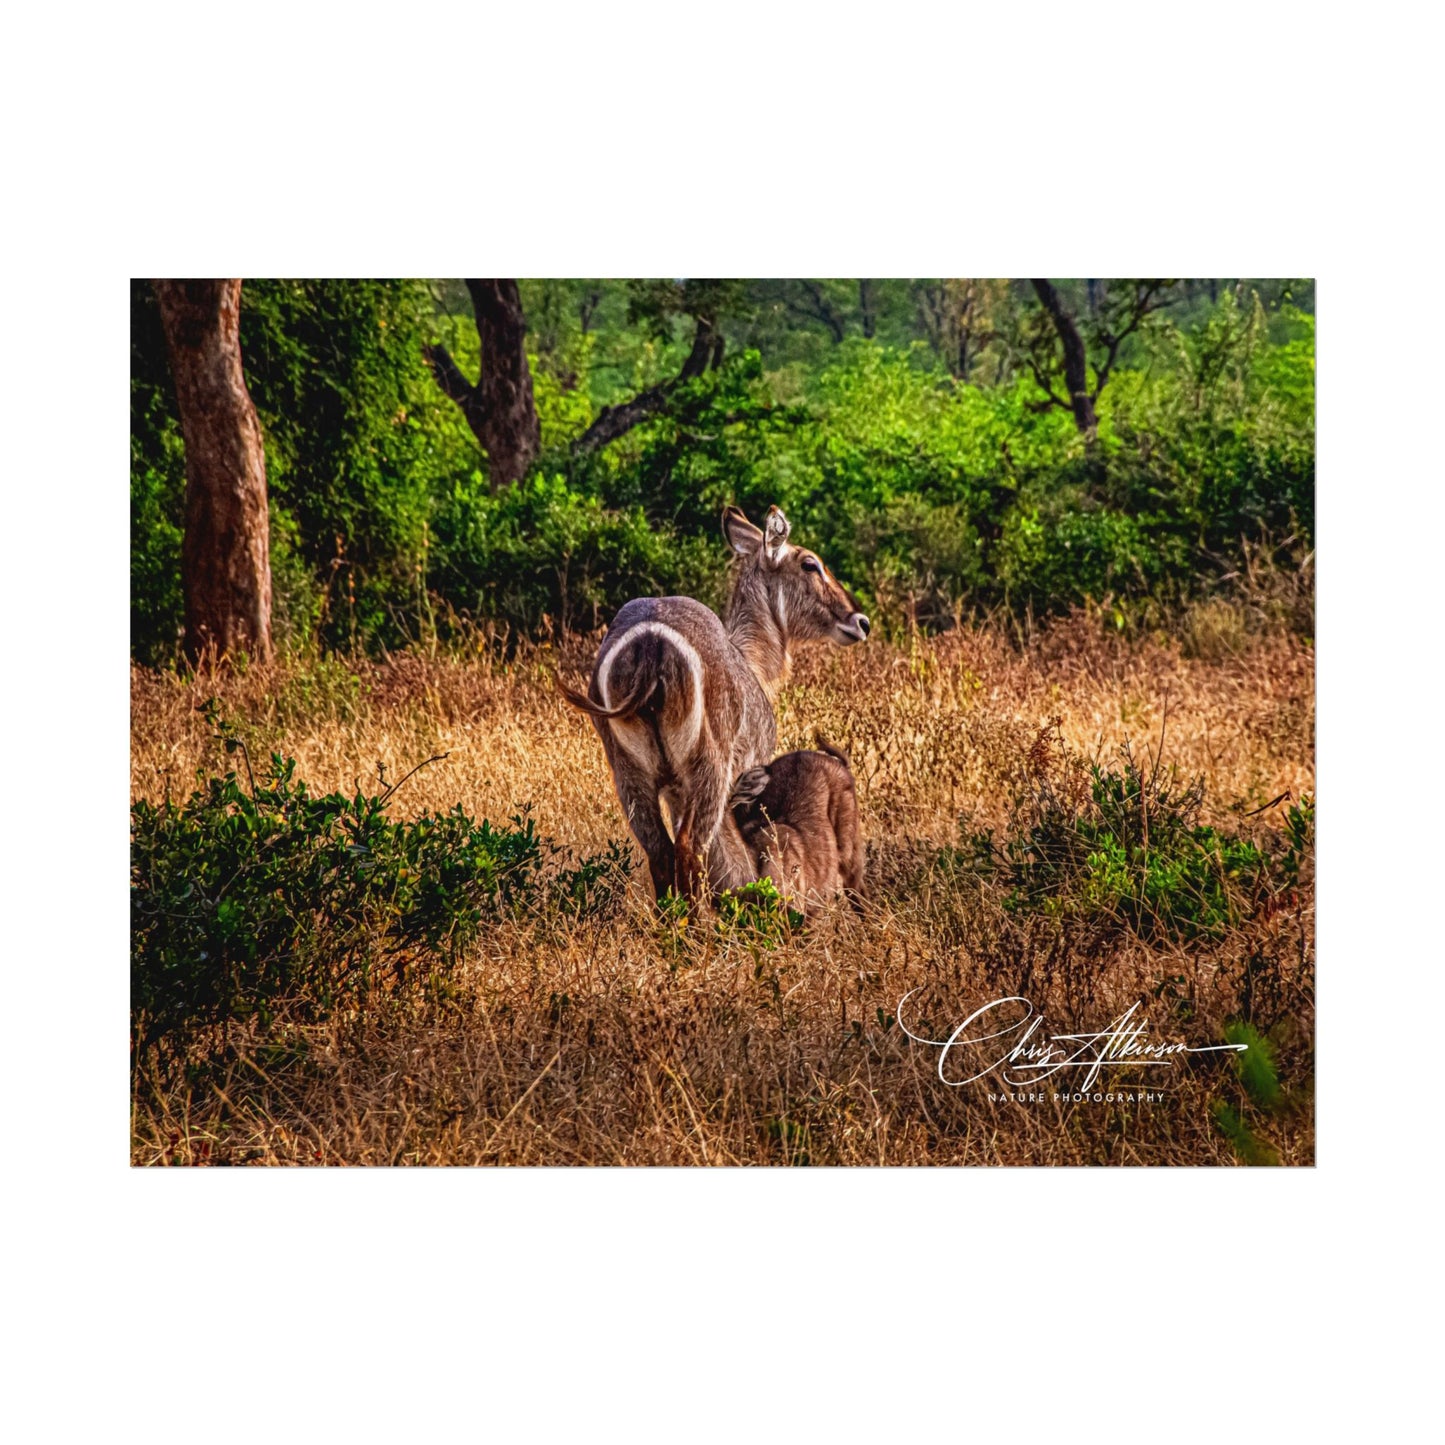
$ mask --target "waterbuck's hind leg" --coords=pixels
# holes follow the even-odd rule
[[[629,827],[647,857],[652,884],[656,898],[660,901],[665,893],[674,886],[677,868],[675,847],[666,830],[662,816],[655,799],[642,792],[632,796],[631,802],[624,802]]]
[[[723,771],[704,760],[691,769],[683,787],[681,811],[675,821],[676,877],[678,891],[690,900],[702,901],[709,892],[709,863],[714,855],[714,843],[721,827],[729,796],[729,779]]]
[[[659,804],[657,780],[639,768],[617,744],[609,729],[598,728],[603,734],[604,745],[619,801],[630,831],[647,857],[655,895],[658,900],[675,884],[676,862],[674,843],[667,830]]]

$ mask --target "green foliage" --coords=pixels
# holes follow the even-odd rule
[[[174,402],[159,315],[149,283],[133,279],[131,287],[131,651],[139,662],[155,665],[173,662],[177,655],[183,617],[180,565],[185,486],[184,451],[179,425],[174,416]]]
[[[690,936],[688,932],[690,917],[687,898],[670,889],[657,898],[655,936],[662,955],[668,960],[670,969],[675,971],[689,964]]]
[[[878,621],[940,627],[973,608],[1040,616],[1081,604],[1112,605],[1118,622],[1229,589],[1251,545],[1292,536],[1301,557],[1312,546],[1314,467],[1314,320],[1286,298],[1308,296],[1308,286],[1190,287],[1127,342],[1100,398],[1098,437],[1083,439],[1067,411],[1039,407],[1038,385],[1018,371],[1005,337],[1027,289],[982,282],[995,316],[961,365],[957,316],[945,345],[942,315],[975,283],[654,281],[630,283],[576,280],[522,283],[542,448],[531,477],[494,497],[476,441],[423,362],[423,343],[443,340],[467,377],[478,375],[477,341],[461,283],[247,281],[243,289],[242,356],[265,436],[272,507],[274,631],[293,647],[373,648],[429,639],[454,620],[497,621],[523,633],[599,626],[630,596],[678,591],[720,603],[726,564],[716,522],[725,502],[759,512],[776,501]],[[158,319],[147,285],[132,288],[132,647],[138,660],[162,664],[176,656],[185,465]],[[728,338],[724,361],[670,390],[663,410],[596,453],[573,450],[598,410],[676,375],[699,322]],[[1084,306],[1083,289],[1060,283],[1072,307]]]
[[[1218,938],[1256,913],[1265,901],[1280,894],[1297,879],[1300,854],[1294,842],[1278,856],[1248,839],[1198,822],[1204,791],[1202,780],[1184,783],[1156,762],[1140,765],[1127,745],[1121,750],[1119,770],[1090,764],[1086,791],[1078,788],[1079,775],[1068,759],[1056,765],[1042,746],[1036,744],[1034,781],[1030,791],[1016,803],[1011,827],[1001,842],[986,833],[970,839],[976,866],[1007,884],[1007,908],[1118,923],[1144,938]]]
[[[725,562],[720,546],[710,539],[677,537],[666,527],[650,525],[641,507],[611,508],[576,488],[563,476],[535,475],[516,487],[493,495],[478,473],[455,483],[434,518],[436,540],[432,580],[458,614],[475,619],[500,618],[531,634],[554,628],[588,629],[600,626],[621,602],[632,596],[682,594],[718,601]]]
[[[1281,869],[1291,883],[1298,883],[1304,861],[1312,854],[1315,837],[1315,805],[1313,797],[1307,794],[1303,796],[1298,804],[1292,804],[1286,811],[1286,837],[1288,846],[1281,862]]]
[[[695,318],[713,324],[747,309],[747,283],[741,280],[688,278],[684,279],[639,279],[628,282],[629,320],[663,341],[672,339],[674,319],[680,317]]]
[[[1234,1069],[1248,1107],[1262,1115],[1278,1115],[1295,1109],[1300,1101],[1282,1086],[1279,1074],[1277,1049],[1275,1040],[1246,1021],[1234,1020],[1225,1025],[1224,1042],[1243,1048],[1233,1054]],[[1245,1106],[1235,1107],[1220,1098],[1211,1102],[1211,1115],[1241,1161],[1248,1165],[1273,1165],[1279,1162],[1277,1151],[1248,1124]],[[1287,1026],[1281,1024],[1276,1032]]]
[[[574,868],[563,868],[557,873],[553,886],[556,905],[562,914],[575,918],[608,917],[614,915],[622,903],[633,868],[633,855],[624,843],[613,839],[602,853],[584,856]]]
[[[811,1162],[812,1139],[808,1123],[783,1116],[766,1116],[762,1125],[764,1136],[777,1153],[782,1164],[792,1167],[808,1167]]]
[[[1280,1104],[1282,1095],[1276,1064],[1275,1051],[1272,1042],[1249,1023],[1236,1021],[1226,1025],[1224,1032],[1225,1041],[1232,1045],[1245,1045],[1244,1049],[1234,1056],[1238,1077],[1252,1103],[1259,1108],[1272,1111]]]
[[[1141,517],[1159,537],[1171,537],[1191,550],[1180,559],[1226,562],[1238,559],[1240,537],[1279,536],[1290,530],[1312,538],[1314,498],[1314,318],[1291,310],[1285,316],[1295,334],[1281,344],[1270,343],[1266,316],[1257,301],[1242,305],[1230,294],[1196,332],[1162,331],[1143,371],[1120,373],[1110,390],[1110,452],[1102,494],[1109,504]]]
[[[1278,1151],[1267,1141],[1260,1138],[1248,1127],[1239,1110],[1217,1098],[1211,1105],[1211,1114],[1217,1127],[1228,1141],[1242,1163],[1249,1166],[1275,1166],[1279,1164]]]
[[[786,941],[804,922],[804,915],[789,907],[771,879],[766,877],[737,889],[725,890],[718,899],[715,927],[721,938],[741,938],[755,946],[771,949]]]
[[[477,467],[478,449],[458,410],[440,394],[421,353],[434,331],[432,299],[424,283],[371,281],[247,281],[242,291],[241,345],[247,380],[266,438],[268,487],[276,512],[295,522],[290,545],[317,578],[316,629],[325,645],[402,644],[418,637],[432,501],[453,477]]]
[[[666,413],[616,443],[591,471],[588,480],[610,507],[637,506],[685,535],[694,534],[712,543],[716,536],[721,508],[731,502],[760,512],[785,495],[776,481],[769,438],[784,437],[807,420],[807,411],[774,402],[757,352],[747,351],[673,390]]]
[[[892,352],[856,341],[843,346],[805,393],[814,421],[778,441],[769,460],[830,563],[887,608],[900,603],[921,621],[943,621],[961,602],[1045,613],[1086,601],[1143,596],[1176,602],[1238,564],[1242,538],[1312,532],[1314,463],[1312,318],[1303,317],[1300,336],[1280,346],[1269,344],[1260,322],[1219,324],[1200,340],[1162,324],[1156,328],[1147,372],[1116,371],[1101,401],[1099,437],[1091,449],[1066,412],[1036,410],[1031,383],[1020,380],[987,387],[964,385],[927,364],[925,354]],[[1237,315],[1232,298],[1221,304],[1220,314]]]
[[[617,846],[547,880],[543,871],[547,847],[524,810],[505,827],[474,821],[461,809],[395,822],[384,811],[398,784],[373,795],[312,794],[290,759],[274,754],[268,771],[256,785],[232,772],[206,777],[184,803],[134,804],[131,835],[132,1033],[135,1052],[163,1063],[178,1061],[197,1042],[216,1046],[215,1026],[253,1022],[265,1027],[282,1014],[300,1023],[362,1008],[378,994],[445,981],[462,951],[488,921],[553,902],[574,917],[608,910],[631,865]]]

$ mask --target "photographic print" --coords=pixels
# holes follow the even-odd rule
[[[1314,1164],[1314,702],[1315,284],[1309,278],[245,280],[131,281],[130,1159],[134,1166],[1306,1166]]]

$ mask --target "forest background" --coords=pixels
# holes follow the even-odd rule
[[[1085,605],[1122,631],[1177,626],[1188,608],[1229,593],[1254,566],[1296,568],[1312,551],[1314,470],[1314,286],[1302,280],[249,280],[240,289],[239,354],[263,436],[271,580],[270,633],[252,651],[373,653],[470,637],[539,638],[598,628],[627,597],[681,593],[719,604],[727,571],[716,522],[725,502],[758,512],[777,502],[886,630],[939,630],[984,613],[1016,626]],[[185,655],[185,453],[159,303],[151,282],[131,283],[131,625],[134,660],[169,665]],[[1287,620],[1304,635],[1314,626],[1304,614]]]

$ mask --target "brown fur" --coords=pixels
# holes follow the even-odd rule
[[[731,800],[732,815],[760,877],[770,877],[789,904],[807,914],[840,892],[847,892],[857,901],[863,884],[863,854],[855,787],[847,756],[818,736],[819,751],[798,751],[781,755],[766,766],[749,770],[739,778]]]
[[[789,545],[789,521],[773,506],[760,530],[735,506],[723,513],[723,531],[739,562],[724,622],[696,600],[682,597],[633,599],[619,611],[598,654],[586,697],[562,686],[563,697],[589,715],[601,740],[629,828],[646,855],[657,895],[671,888],[691,899],[753,880],[756,871],[727,811],[728,798],[738,774],[767,760],[776,745],[775,698],[791,666],[790,645],[795,640],[863,641],[869,630],[868,619],[814,553]]]

